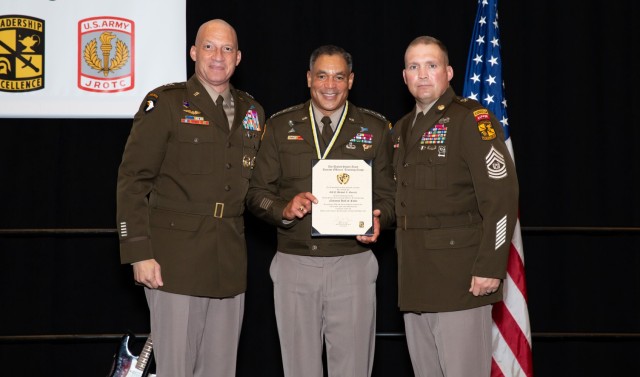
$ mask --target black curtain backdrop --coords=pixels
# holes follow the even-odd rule
[[[635,1],[588,2],[540,0],[527,2],[502,0],[499,5],[503,69],[509,116],[521,191],[521,222],[523,227],[640,227],[638,136],[636,121],[640,83],[636,57],[640,52],[640,5]],[[316,46],[329,43],[342,46],[354,55],[355,83],[349,97],[355,104],[378,111],[394,122],[414,106],[402,79],[403,55],[407,44],[417,35],[434,35],[448,44],[454,75],[452,86],[461,95],[469,45],[477,4],[475,0],[433,0],[374,3],[354,1],[187,1],[187,46],[193,43],[199,24],[213,18],[223,18],[236,27],[243,56],[232,83],[254,95],[270,114],[308,99],[306,76],[309,55]],[[66,340],[0,341],[1,374],[11,376],[106,376],[118,341],[80,337],[89,334],[149,333],[148,314],[142,288],[134,286],[130,266],[120,266],[116,233],[73,235],[0,234],[0,336],[75,334],[80,336]],[[117,169],[132,122],[127,119],[37,119],[0,119],[0,229],[48,228],[115,229],[115,190]],[[635,232],[532,231],[523,233],[531,325],[533,333],[640,333],[640,239]],[[246,297],[246,313],[239,353],[238,376],[283,376],[268,267],[275,250],[275,230],[248,214],[246,223],[249,252],[249,287]],[[636,376],[639,338],[539,337],[532,342],[535,376]],[[378,281],[378,333],[403,332],[402,318],[396,307],[396,256],[392,232],[386,232],[374,250],[381,266]],[[378,336],[373,376],[413,376],[404,337]],[[158,45],[157,64],[162,64],[162,40],[138,42]],[[183,52],[191,76],[194,68],[187,51]],[[142,345],[142,339],[134,344],[134,354]]]

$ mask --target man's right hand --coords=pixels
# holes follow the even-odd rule
[[[161,275],[161,268],[154,258],[133,263],[134,278],[136,282],[145,286],[149,288],[154,289],[163,286],[163,283]]]
[[[317,200],[313,194],[309,192],[302,192],[297,195],[293,198],[291,200],[284,209],[282,216],[285,220],[291,221],[297,218],[301,219],[308,214],[311,213],[312,203],[317,204]]]

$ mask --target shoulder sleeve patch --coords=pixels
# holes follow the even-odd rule
[[[145,99],[144,104],[144,112],[147,113],[151,112],[155,107],[155,105],[158,99],[158,95],[154,92],[150,92]]]
[[[487,141],[494,140],[496,137],[496,132],[492,124],[489,111],[477,101],[469,98],[461,97],[456,97],[454,101],[471,111],[477,123],[478,132],[479,132],[482,140]]]
[[[481,136],[481,140],[487,141],[492,140],[496,138],[496,132],[492,125],[491,121],[487,120],[485,121],[478,121],[477,124],[478,130]]]
[[[182,89],[186,88],[186,82],[176,82],[174,83],[169,83],[161,86],[148,93],[143,102],[141,106],[145,113],[151,112],[156,106],[156,104],[164,92],[177,89]]]

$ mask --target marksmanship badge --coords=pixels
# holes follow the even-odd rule
[[[135,53],[134,46],[134,22],[123,18],[105,16],[79,20],[78,25],[78,87],[83,90],[94,92],[117,92],[130,90],[134,88],[135,82],[134,57]]]

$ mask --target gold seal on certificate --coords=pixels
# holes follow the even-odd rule
[[[328,236],[373,235],[372,196],[372,160],[358,160],[323,159],[313,161],[312,176],[312,193],[319,202],[312,205],[312,236]]]

